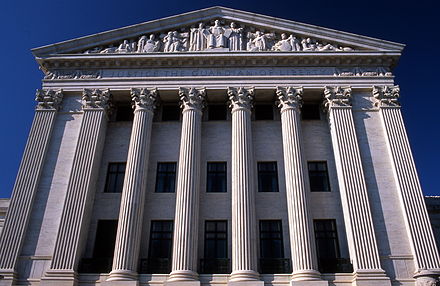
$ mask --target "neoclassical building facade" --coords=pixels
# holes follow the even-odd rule
[[[33,53],[44,74],[42,88],[37,90],[35,115],[0,237],[0,285],[189,285],[294,285],[369,285],[435,285],[440,269],[440,260],[403,121],[398,99],[400,91],[392,73],[405,45],[276,18],[220,7],[213,7],[33,49]]]

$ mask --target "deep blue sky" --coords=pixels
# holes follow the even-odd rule
[[[194,1],[189,0],[143,1],[125,0],[113,1],[79,0],[69,1],[57,0],[9,1],[5,0],[0,4],[1,46],[2,51],[0,80],[2,109],[0,113],[1,146],[0,183],[0,197],[9,197],[11,192],[33,116],[35,89],[41,87],[42,75],[29,49],[36,47],[91,34],[194,10],[218,5],[297,21],[406,44],[404,52],[398,67],[395,71],[396,81],[401,87],[401,98],[404,116],[424,192],[430,195],[440,195],[440,146],[439,71],[440,29],[438,9],[434,6],[435,1],[358,1],[354,0],[322,1],[317,0],[309,1],[281,0],[261,1]]]

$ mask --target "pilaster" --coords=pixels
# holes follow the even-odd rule
[[[381,267],[379,255],[373,223],[371,211],[360,153],[352,112],[351,101],[351,87],[325,87],[324,93],[325,99],[325,106],[328,112],[331,136],[337,171],[346,228],[350,253],[355,273],[353,285],[390,285],[390,281]]]
[[[298,281],[303,285],[328,285],[328,281],[322,281],[320,273],[317,270],[316,251],[307,193],[309,192],[308,176],[307,175],[303,149],[301,126],[300,109],[302,105],[302,97],[303,89],[300,87],[277,87],[276,92],[281,110],[281,117],[284,159],[286,183],[286,190],[288,213],[293,272],[292,277],[292,285],[297,285]]]
[[[132,104],[134,111],[134,117],[131,135],[122,195],[115,249],[112,271],[104,285],[138,285],[137,274],[138,259],[139,255],[142,225],[148,168],[152,124],[154,112],[156,105],[157,93],[157,89],[135,88],[131,90]]]
[[[440,258],[430,222],[411,150],[403,120],[398,100],[400,92],[399,86],[374,86],[372,92],[376,101],[375,105],[379,108],[393,170],[394,178],[396,184],[407,231],[414,259],[417,281],[421,280],[425,280],[423,273],[434,273],[440,270]]]
[[[176,200],[176,207],[173,246],[172,271],[166,285],[199,285],[197,270],[197,250],[200,180],[200,172],[201,132],[201,120],[205,97],[205,88],[179,88],[179,94],[183,116],[177,181]]]
[[[254,92],[253,88],[241,88],[228,87],[228,93],[232,115],[232,270],[229,285],[263,285],[264,281],[259,281],[259,274],[257,270],[256,228],[255,205],[255,200],[254,195],[255,191],[255,169],[252,143],[251,122],[251,111],[253,102]]]
[[[99,167],[106,128],[108,110],[111,96],[109,90],[89,89],[84,89],[83,94],[83,115],[71,171],[65,200],[53,256],[50,268],[45,274],[41,281],[41,285],[67,285],[76,285],[77,281],[77,268],[82,250],[84,237],[87,230],[89,218],[89,209],[93,203],[94,193],[97,171]]]
[[[0,285],[12,285],[16,278],[16,262],[21,250],[22,245],[29,221],[29,218],[38,186],[53,128],[57,112],[63,96],[62,90],[50,90],[37,90],[36,95],[37,104],[34,117],[17,176],[8,210],[0,237],[0,273],[4,278],[0,280]]]

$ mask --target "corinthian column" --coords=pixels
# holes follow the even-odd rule
[[[167,284],[180,285],[184,283],[192,285],[199,285],[197,270],[197,250],[199,203],[200,173],[201,131],[201,124],[202,110],[204,105],[205,89],[188,88],[180,88],[179,93],[183,117],[179,158],[175,220],[173,246],[172,271]]]
[[[93,202],[97,172],[99,168],[101,156],[105,135],[107,119],[107,111],[109,106],[110,94],[108,90],[103,91],[98,89],[93,90],[89,89],[84,89],[83,96],[83,115],[70,175],[59,228],[52,260],[50,268],[42,279],[41,285],[75,285],[77,281],[77,275],[76,271],[82,251],[84,237],[88,229],[89,211]]]
[[[229,284],[238,285],[247,283],[250,285],[264,285],[263,281],[259,281],[259,274],[257,271],[256,226],[255,207],[255,177],[254,172],[255,168],[254,163],[252,143],[251,124],[251,111],[254,91],[253,87],[248,89],[241,87],[237,89],[229,87],[228,93],[232,115],[232,271]]]
[[[146,187],[152,123],[156,101],[157,93],[156,89],[149,90],[142,87],[142,89],[131,89],[132,105],[134,109],[134,117],[129,148],[120,209],[113,265],[108,281],[112,281],[111,285],[116,285],[119,281],[124,285],[137,285],[137,270],[144,206]]]
[[[37,90],[36,97],[37,104],[33,121],[20,166],[18,172],[4,226],[0,236],[0,275],[4,276],[3,282],[11,285],[14,283],[15,275],[16,262],[21,250],[22,243],[24,238],[38,185],[48,147],[58,108],[62,98],[62,91],[46,90]]]
[[[388,149],[392,164],[394,176],[403,213],[406,227],[414,259],[416,272],[421,272],[416,274],[417,280],[428,279],[430,275],[423,275],[430,272],[425,270],[432,270],[436,271],[440,270],[440,260],[438,251],[428,215],[424,199],[407,135],[398,101],[400,90],[398,86],[385,86],[383,87],[373,86],[373,95],[376,100],[375,105],[379,108],[387,142]]]
[[[389,278],[385,276],[385,272],[381,268],[378,250],[367,191],[355,127],[352,113],[351,100],[351,87],[325,87],[324,93],[325,97],[325,106],[328,111],[330,129],[338,176],[339,185],[346,229],[348,238],[349,249],[355,274],[355,280],[353,285],[391,285]]]
[[[292,285],[297,281],[302,281],[301,285],[328,285],[328,281],[321,281],[321,276],[317,269],[315,242],[312,229],[312,223],[308,206],[308,199],[307,195],[309,188],[302,143],[301,121],[300,116],[300,110],[302,103],[302,88],[286,87],[278,87],[276,92],[279,100],[279,106],[281,109],[281,116],[284,160],[286,183],[286,189],[288,213],[293,272],[292,277]]]

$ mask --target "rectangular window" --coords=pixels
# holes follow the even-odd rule
[[[260,220],[260,272],[265,274],[286,273],[292,273],[290,259],[284,259],[284,252],[283,239],[282,224],[281,220]]]
[[[161,221],[151,221],[150,237],[149,246],[148,259],[142,261],[141,273],[155,273],[162,274],[169,273],[171,270],[172,240],[173,238],[173,221],[165,220]]]
[[[226,180],[227,182],[226,166],[226,162],[208,162],[207,165],[207,192],[225,192],[227,191],[227,187]]]
[[[278,181],[277,166],[277,162],[258,162],[258,191],[261,192],[278,192]]]
[[[120,163],[109,163],[108,168],[105,187],[104,192],[111,193],[120,193],[122,192],[125,173],[126,164],[127,163],[124,162]]]
[[[302,108],[301,109],[301,116],[303,120],[320,120],[320,105],[318,104],[303,104]]]
[[[174,162],[163,162],[157,164],[157,168],[156,185],[155,192],[160,193],[171,193],[175,192],[176,169],[176,163]]]
[[[314,225],[315,237],[317,253],[319,270],[324,273],[331,273],[338,272],[336,268],[338,263],[338,260],[340,256],[338,239],[336,227],[336,221],[333,219],[324,219],[322,220],[314,220]]]
[[[180,117],[180,109],[179,105],[175,104],[176,105],[163,105],[162,108],[162,121],[179,121]]]
[[[201,261],[201,273],[207,273],[214,274],[212,273],[223,274],[230,273],[229,264],[228,254],[227,233],[227,221],[220,220],[218,221],[205,221],[204,257]]]
[[[308,167],[310,184],[310,188],[312,192],[331,192],[330,187],[328,175],[327,163],[325,161],[321,162],[308,162]]]
[[[226,120],[227,118],[227,112],[226,105],[209,105],[208,108],[208,120]]]
[[[134,115],[133,109],[131,105],[127,104],[121,104],[116,106],[116,121],[133,121]]]
[[[263,104],[265,105],[259,104],[261,105],[255,105],[254,109],[255,115],[255,120],[273,120],[274,118],[273,105],[267,104]]]

